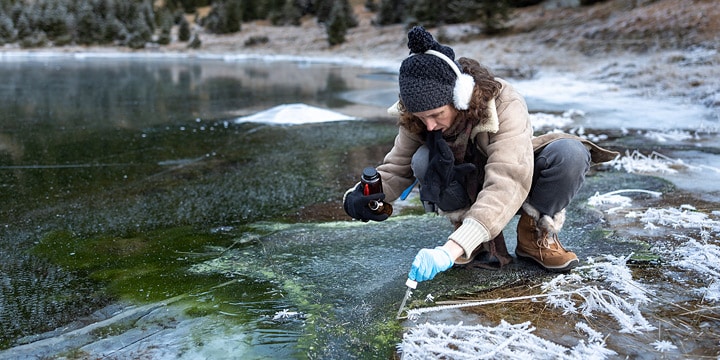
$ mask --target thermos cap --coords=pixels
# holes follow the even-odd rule
[[[367,167],[363,169],[362,177],[369,180],[372,179],[378,178],[379,176],[378,172],[377,171],[374,167]]]

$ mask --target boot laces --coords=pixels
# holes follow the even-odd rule
[[[538,229],[538,234],[536,244],[538,246],[538,250],[540,257],[541,261],[544,260],[543,250],[556,251],[558,250],[559,244],[558,237],[557,233],[548,231],[543,231]],[[555,248],[551,247],[553,244]]]

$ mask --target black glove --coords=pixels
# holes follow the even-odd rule
[[[441,131],[433,131],[428,134],[426,145],[429,150],[429,156],[428,167],[424,177],[420,191],[421,200],[429,202],[434,204],[443,211],[452,211],[464,208],[469,206],[471,201],[467,193],[466,186],[466,176],[477,171],[474,164],[466,163],[458,165],[454,165],[454,156],[448,144],[442,137]]]
[[[345,194],[344,199],[344,209],[349,216],[355,219],[366,221],[372,220],[377,221],[383,221],[387,219],[389,215],[384,213],[379,214],[371,210],[368,205],[372,200],[381,201],[385,199],[385,193],[380,193],[372,194],[367,196],[363,195],[362,186],[360,183],[353,189],[348,190]]]

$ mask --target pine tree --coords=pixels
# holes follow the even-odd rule
[[[21,15],[24,11],[24,8],[22,4],[23,3],[17,2],[12,5],[8,14],[15,25],[17,29],[17,26],[18,22]]]
[[[184,15],[180,21],[178,33],[178,40],[184,42],[188,41],[190,39],[191,33],[190,29],[190,25],[186,18],[185,19]]]
[[[202,24],[208,31],[218,34],[224,34],[237,32],[241,30],[242,14],[242,0],[227,0],[215,3],[214,3],[208,16],[203,19]]]
[[[224,3],[217,3],[212,6],[211,10],[206,17],[202,19],[201,25],[208,31],[212,33],[220,34],[224,32],[225,26],[224,22],[226,17],[226,11]]]
[[[226,24],[226,33],[233,33],[237,32],[241,30],[242,16],[242,0],[226,0],[226,4],[227,10],[226,14],[227,18],[225,22]]]
[[[446,1],[441,2],[433,0],[419,0],[414,2],[409,14],[411,18],[417,22],[429,27],[435,26],[446,22],[447,6],[448,2]]]
[[[138,11],[136,13],[135,20],[129,24],[128,29],[130,36],[126,44],[128,46],[136,49],[145,47],[145,43],[152,41],[152,31],[148,25],[148,20],[144,17],[146,17],[145,12]]]
[[[262,19],[266,19],[268,17],[269,7],[268,1],[262,0],[242,0],[241,3],[241,8],[242,20],[244,22]]]
[[[484,25],[484,29],[487,34],[495,34],[505,29],[505,22],[509,19],[510,9],[509,0],[457,0],[450,5],[453,13],[459,16],[458,21],[465,22],[478,20]]]
[[[332,46],[340,44],[345,42],[345,36],[349,27],[348,20],[345,9],[345,4],[349,5],[347,0],[337,0],[334,4],[330,13],[326,29],[329,45]]]
[[[157,43],[161,45],[168,45],[171,41],[171,33],[172,27],[174,23],[173,15],[168,8],[161,8],[157,13],[157,19],[158,25],[160,29],[160,34],[158,38]]]
[[[98,39],[98,35],[102,35],[100,22],[103,20],[98,18],[93,10],[93,6],[86,0],[80,2],[77,7],[76,23],[75,30],[75,40],[78,44],[87,45],[95,43]]]
[[[331,19],[332,13],[334,7],[337,2],[344,1],[342,0],[315,0],[314,3],[314,14],[316,17],[317,22],[322,23],[329,23]]]
[[[12,20],[4,11],[0,11],[0,44],[11,43],[15,41],[16,37],[16,31],[13,24]]]
[[[130,24],[135,18],[136,14],[135,3],[121,0],[113,0],[109,3],[113,6],[112,12],[118,20],[124,24]]]
[[[68,34],[74,22],[74,16],[68,12],[66,1],[57,1],[55,2],[46,2],[41,4],[41,12],[37,26],[38,28],[46,33],[49,39],[54,39]]]
[[[379,9],[376,17],[373,22],[378,25],[388,25],[400,23],[404,21],[404,16],[405,0],[381,0],[379,5]]]
[[[108,17],[106,21],[101,24],[103,37],[102,40],[103,43],[108,43],[115,42],[121,44],[126,44],[129,40],[131,36],[130,32],[127,26],[113,15]]]
[[[109,16],[115,16],[116,10],[115,0],[81,0],[84,2],[89,2],[94,13],[100,18],[109,18]]]
[[[153,6],[150,0],[143,0],[142,2],[136,5],[136,11],[138,14],[142,14],[142,17],[145,21],[147,27],[151,33],[154,33],[156,26],[156,15],[154,11]]]
[[[279,10],[270,15],[270,19],[273,25],[293,25],[297,26],[301,24],[301,19],[302,15],[300,9],[296,5],[295,0],[285,0],[283,7]]]
[[[32,35],[34,31],[33,29],[33,25],[28,15],[23,11],[19,15],[15,23],[15,27],[17,31],[17,38],[22,39],[28,37]]]

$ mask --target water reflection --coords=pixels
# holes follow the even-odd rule
[[[121,59],[81,60],[68,58],[47,60],[37,59],[26,61],[0,63],[0,73],[5,85],[0,88],[0,108],[4,110],[2,122],[4,131],[32,125],[67,130],[99,127],[136,128],[168,123],[180,123],[197,118],[208,119],[228,118],[237,113],[247,113],[285,103],[300,102],[327,108],[340,108],[350,103],[338,96],[349,89],[357,90],[375,86],[393,87],[393,83],[359,76],[368,70],[343,66],[284,64],[261,62],[228,62],[205,60],[166,61],[142,59]]]
[[[349,103],[342,95],[344,91],[391,87],[394,83],[359,77],[369,70],[342,66],[254,62],[230,63],[211,60],[95,59],[58,58],[0,62],[0,74],[5,82],[0,88],[0,165],[0,255],[0,348],[12,346],[18,338],[55,329],[120,298],[135,298],[153,288],[151,300],[188,291],[187,287],[218,284],[217,275],[196,277],[171,277],[204,257],[177,255],[190,251],[183,247],[203,238],[204,246],[228,246],[228,235],[215,233],[211,229],[228,226],[241,233],[245,224],[261,220],[296,221],[305,207],[328,208],[325,217],[343,211],[336,205],[337,196],[352,180],[339,177],[351,168],[363,168],[369,160],[364,149],[391,143],[395,129],[392,121],[321,124],[285,128],[256,124],[233,124],[231,119],[281,104],[299,102],[340,111]],[[297,338],[297,326],[274,327],[257,320],[256,315],[281,310],[282,305],[265,296],[254,300],[258,305],[237,304],[271,290],[239,285],[226,292],[215,290],[207,302],[252,323],[245,330],[251,352],[271,352],[263,347],[286,347]],[[346,160],[348,147],[359,150],[350,162]],[[180,236],[167,243],[169,232]],[[280,350],[286,356],[296,350]]]

